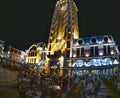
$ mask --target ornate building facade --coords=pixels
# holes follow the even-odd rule
[[[118,48],[118,47],[113,37],[111,36],[113,35],[105,35],[101,36],[97,36],[81,38],[73,40],[73,45],[72,62],[72,67],[77,69],[72,72],[72,73],[81,74],[88,72],[92,72],[91,71],[96,73],[99,74],[99,73],[106,74],[106,73],[111,74],[113,73],[115,66],[116,68],[118,63],[119,65],[119,53],[120,55]]]
[[[11,60],[12,60],[24,63],[24,61],[25,57],[24,59],[25,52],[16,48],[15,48],[10,45],[9,44],[8,55]]]
[[[47,55],[47,51],[46,44],[42,42],[34,44],[33,44],[28,48],[30,49],[26,50],[25,62],[31,64],[36,64],[41,66],[39,67],[44,67],[45,69],[46,65]]]

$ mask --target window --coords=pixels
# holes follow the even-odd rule
[[[70,41],[67,41],[67,48],[70,48]]]
[[[51,51],[51,46],[50,44],[49,51]]]
[[[111,54],[110,51],[111,53],[110,49],[111,51],[110,46],[109,44],[107,48],[108,50],[108,55],[112,55]]]
[[[70,39],[71,38],[71,34],[68,34],[67,37],[67,39]]]
[[[95,49],[95,56],[98,56],[98,46],[96,46]]]
[[[81,57],[82,57],[86,56],[84,54],[84,48],[81,48]]]
[[[77,57],[79,57],[80,53],[80,49],[78,47],[77,49]]]
[[[36,57],[37,53],[35,50],[35,55]]]
[[[67,56],[69,59],[70,55],[70,50],[67,50],[66,58]]]
[[[103,53],[105,57],[107,55],[106,46],[103,46]]]
[[[90,47],[90,56],[93,57],[94,55],[94,47]]]

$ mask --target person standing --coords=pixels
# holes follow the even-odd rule
[[[68,86],[68,81],[65,77],[62,81],[61,86],[61,98],[65,98],[67,96],[68,92],[69,84]]]

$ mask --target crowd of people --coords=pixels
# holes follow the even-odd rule
[[[63,76],[53,75],[49,75],[45,73],[40,71],[39,69],[35,69],[34,67],[28,67],[22,66],[19,70],[18,78],[18,82],[20,91],[24,92],[24,93],[28,98],[32,96],[34,98],[45,98],[45,96],[51,96],[53,95],[52,91],[54,91],[56,97],[54,98],[69,98],[69,96],[77,96],[75,97],[79,96],[79,98],[86,98],[86,96],[97,96],[97,89],[98,89],[100,85],[100,81],[99,77],[94,75],[95,76],[90,76],[86,74],[81,76],[77,75],[77,74],[69,76],[67,75]]]
[[[19,70],[18,78],[18,82],[20,91],[24,92],[26,96],[32,96],[36,97],[35,96],[39,98],[41,96],[46,96],[50,94],[48,93],[50,93],[48,88],[52,85],[60,85],[60,78],[59,76],[55,76],[49,75],[36,68],[32,67],[28,67],[22,66]]]
[[[67,83],[68,87],[67,85],[68,89],[67,88],[66,92],[64,92],[64,88],[62,92],[62,87],[61,89],[61,93],[63,97],[61,98],[65,98],[65,96],[70,96],[68,95],[76,96],[78,98],[86,98],[87,96],[91,96],[89,97],[94,96],[95,97],[96,96],[97,98],[97,91],[100,85],[100,79],[96,76],[92,76],[86,75],[80,76],[74,75],[73,77],[65,78],[66,80],[67,78],[68,85]],[[64,81],[63,84],[63,88],[66,87],[64,85]]]

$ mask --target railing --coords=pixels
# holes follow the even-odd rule
[[[115,65],[111,65],[101,66],[94,66],[84,67],[86,66],[78,67],[64,67],[60,68],[63,69],[64,71],[64,69],[77,70],[96,70],[107,69],[111,69],[117,67],[119,67],[120,65],[116,64]]]

